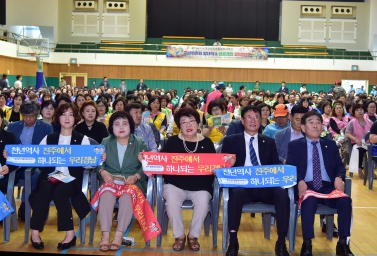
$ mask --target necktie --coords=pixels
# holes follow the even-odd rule
[[[312,141],[313,148],[312,155],[313,173],[313,185],[316,190],[318,190],[321,188],[322,184],[322,180],[319,155],[318,149],[316,145],[319,142],[315,141]]]
[[[259,165],[255,151],[252,142],[253,144],[254,137],[251,137],[250,139],[249,146],[250,160],[253,166],[257,166]]]

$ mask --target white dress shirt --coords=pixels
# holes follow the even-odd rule
[[[245,132],[244,133],[245,143],[246,155],[245,162],[244,166],[252,166],[252,164],[250,159],[249,146],[250,138],[253,137],[254,137],[253,143],[253,147],[256,154],[257,160],[260,166],[261,164],[259,157],[258,142],[258,133],[253,136],[251,136]]]

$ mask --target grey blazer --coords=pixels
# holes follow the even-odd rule
[[[291,138],[291,127],[288,127],[284,129],[276,132],[275,135],[275,141],[278,154],[279,158],[280,161],[283,162],[285,161],[287,157],[288,143],[290,142]]]

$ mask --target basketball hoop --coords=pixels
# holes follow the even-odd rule
[[[29,61],[35,61],[36,60],[35,55],[36,57],[36,53],[32,52],[34,53],[28,53],[29,57]]]

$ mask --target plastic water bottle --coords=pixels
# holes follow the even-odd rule
[[[0,179],[5,178],[3,177],[5,176],[0,174]],[[2,166],[0,163],[0,170]]]

